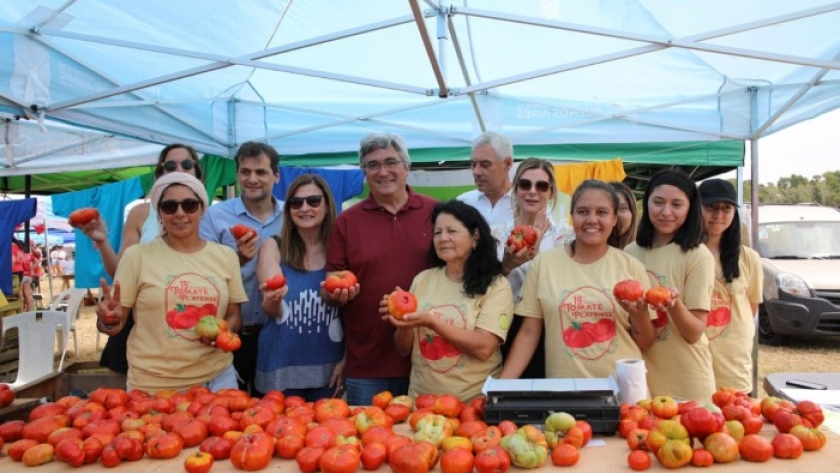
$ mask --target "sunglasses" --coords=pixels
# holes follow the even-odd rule
[[[320,206],[323,200],[324,196],[320,195],[312,195],[305,197],[292,197],[288,199],[288,203],[291,209],[295,209],[296,210],[302,208],[304,201],[310,208],[316,208]]]
[[[179,165],[182,170],[187,171],[191,169],[195,166],[195,162],[191,159],[187,159],[182,161],[167,161],[162,164],[163,169],[167,172],[174,172]]]
[[[517,181],[517,186],[519,190],[525,192],[530,191],[534,187],[536,187],[536,190],[543,193],[547,192],[551,189],[551,185],[548,181],[540,180],[533,182],[529,179],[521,178]]]
[[[192,214],[196,212],[202,204],[201,200],[189,198],[179,202],[173,200],[159,201],[158,208],[160,212],[166,215],[172,215],[176,213],[179,206],[186,214]]]

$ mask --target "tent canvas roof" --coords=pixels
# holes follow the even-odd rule
[[[318,159],[355,150],[361,136],[374,130],[401,134],[411,149],[464,148],[484,129],[503,131],[519,145],[734,141],[755,139],[840,107],[840,3],[828,1],[712,0],[674,3],[670,0],[450,0],[342,0],[198,2],[187,0],[149,0],[117,3],[106,0],[14,0],[0,3],[0,113],[51,119],[153,143],[187,142],[203,152],[229,156],[245,140],[266,140],[287,156],[300,156],[310,165],[319,165]]]

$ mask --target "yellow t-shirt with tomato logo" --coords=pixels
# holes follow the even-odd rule
[[[682,337],[668,314],[663,312],[661,324],[655,322],[657,336],[653,345],[645,354],[648,383],[651,396],[668,395],[681,400],[694,400],[707,403],[715,389],[711,354],[705,333],[696,343],[689,343]],[[625,248],[626,252],[636,257],[645,265],[652,285],[676,288],[687,310],[709,310],[711,306],[711,295],[714,278],[714,258],[704,244],[685,252],[675,243],[648,250],[632,243]]]
[[[199,252],[187,254],[172,250],[162,239],[158,238],[148,243],[135,245],[127,249],[120,262],[114,279],[120,283],[120,298],[122,307],[132,307],[135,325],[127,340],[127,357],[129,366],[127,382],[128,389],[141,389],[153,392],[172,389],[181,390],[213,380],[232,364],[232,355],[199,342],[193,328],[202,315],[214,315],[223,319],[229,302],[238,303],[248,300],[242,284],[238,258],[230,248],[210,242]]]
[[[546,374],[547,378],[571,378],[616,376],[616,360],[627,358],[642,358],[641,351],[630,334],[629,314],[613,299],[612,288],[620,281],[630,279],[638,280],[645,290],[650,286],[643,265],[634,258],[612,247],[596,262],[584,264],[573,261],[568,253],[568,245],[540,253],[532,262],[515,309],[517,315],[543,319],[545,328]]]
[[[707,319],[706,335],[708,339],[712,356],[716,388],[729,387],[748,393],[752,390],[752,350],[755,333],[755,322],[750,303],[758,305],[762,300],[763,272],[759,254],[746,246],[742,246],[739,257],[739,277],[728,283],[725,281],[719,259],[715,257],[715,281],[711,301],[711,309]]]
[[[418,298],[418,311],[426,311],[456,327],[472,330],[481,329],[496,335],[504,343],[513,315],[513,300],[510,286],[506,278],[499,276],[492,283],[485,294],[470,298],[463,293],[463,284],[451,281],[445,275],[444,268],[432,268],[422,272],[415,277],[410,290]],[[502,356],[498,348],[485,362],[460,351],[433,330],[422,327],[414,329],[409,395],[415,397],[421,394],[451,394],[466,402],[479,395],[488,376],[497,375],[502,365]]]

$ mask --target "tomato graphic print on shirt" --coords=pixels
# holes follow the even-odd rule
[[[464,365],[463,353],[434,331],[421,327],[418,331],[419,337],[419,349],[423,363],[429,367],[433,372],[445,373]],[[467,328],[467,323],[463,308],[453,305],[443,305],[425,309],[435,317],[443,320],[450,325],[461,328]]]
[[[662,341],[667,340],[669,333],[669,323],[668,325],[669,318],[667,312],[663,310],[656,310],[657,317],[654,320],[654,325],[656,337],[654,341]],[[659,275],[651,270],[645,270],[650,279],[651,287],[667,287],[667,279],[665,275]]]
[[[203,316],[210,315],[217,316],[220,299],[220,291],[213,282],[202,276],[194,273],[186,273],[174,276],[165,287],[165,304],[166,310],[165,317],[167,328],[167,333],[172,337],[176,337],[192,341],[198,340],[193,328]]]
[[[561,297],[559,311],[562,339],[567,352],[570,356],[588,360],[596,360],[615,350],[616,323],[613,316],[617,306],[611,295],[611,290],[607,290],[588,286],[584,286],[569,292]]]
[[[706,334],[708,339],[712,340],[721,336],[726,337],[726,333],[731,320],[731,294],[727,287],[726,283],[716,278],[711,297],[711,310],[707,316],[706,327]]]

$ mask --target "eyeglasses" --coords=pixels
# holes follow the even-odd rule
[[[366,171],[375,173],[380,171],[384,167],[386,171],[392,171],[396,169],[402,165],[402,161],[395,159],[387,159],[382,163],[375,161],[368,162],[363,165]]]
[[[324,196],[320,195],[310,195],[312,196],[300,197],[292,197],[288,199],[288,203],[291,209],[295,209],[296,210],[302,208],[304,201],[310,208],[316,208],[320,206],[323,200]]]
[[[191,159],[187,159],[182,161],[167,161],[162,163],[163,169],[167,172],[174,172],[179,165],[182,170],[186,171],[190,170],[195,166],[195,162]]]
[[[535,186],[537,191],[542,192],[547,192],[551,189],[551,185],[548,181],[540,180],[533,182],[529,179],[521,178],[517,182],[517,186],[520,191],[526,192],[531,190]]]
[[[168,215],[172,215],[176,213],[179,206],[186,214],[192,214],[196,212],[202,204],[202,201],[197,199],[186,199],[182,201],[167,200],[159,202],[158,207],[161,213]]]

